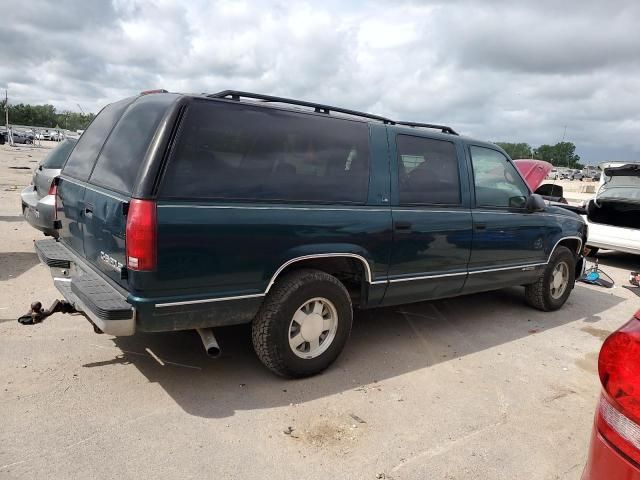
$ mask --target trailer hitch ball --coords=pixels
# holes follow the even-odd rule
[[[55,300],[48,310],[42,309],[42,303],[38,301],[31,303],[30,311],[24,315],[18,318],[18,322],[23,325],[33,325],[41,322],[46,318],[53,314],[58,312],[65,313],[75,313],[76,310],[72,304],[64,300]]]

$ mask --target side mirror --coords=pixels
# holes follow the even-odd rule
[[[540,195],[533,193],[526,200],[525,205],[525,209],[530,213],[541,211],[544,211],[546,208],[546,204],[544,200]]]
[[[509,207],[512,208],[519,208],[517,209],[525,208],[527,197],[523,196],[515,196],[509,198]]]

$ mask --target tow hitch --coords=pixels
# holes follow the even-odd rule
[[[72,304],[64,300],[55,300],[48,310],[43,309],[41,302],[33,302],[30,307],[30,312],[18,318],[18,322],[23,325],[33,325],[41,322],[46,318],[57,312],[66,313],[76,313],[77,311]]]

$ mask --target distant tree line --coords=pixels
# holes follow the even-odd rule
[[[532,148],[528,143],[519,143],[495,142],[507,152],[512,159],[525,159],[532,158],[546,161],[555,166],[566,167],[578,169],[582,169],[584,165],[580,163],[580,156],[575,153],[576,146],[571,142],[560,142],[553,145],[541,145],[536,148]]]
[[[25,125],[46,128],[58,128],[72,130],[85,129],[95,116],[93,113],[86,114],[68,111],[66,110],[58,112],[53,105],[34,105],[22,104],[9,104],[9,125]],[[4,98],[0,103],[0,123],[4,125],[6,104]]]

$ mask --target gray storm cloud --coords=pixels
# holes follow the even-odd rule
[[[77,111],[77,103],[94,112],[105,104],[148,88],[162,87],[172,91],[209,92],[232,88],[296,97],[370,111],[400,119],[446,123],[467,134],[490,140],[521,141],[537,144],[558,142],[567,126],[567,140],[575,142],[582,157],[591,163],[606,159],[640,159],[640,31],[635,24],[640,15],[640,2],[556,2],[460,1],[438,2],[322,2],[296,3],[272,1],[158,2],[116,0],[112,2],[30,1],[18,8],[1,8],[7,17],[0,31],[0,88],[8,88],[13,102],[48,103]]]

